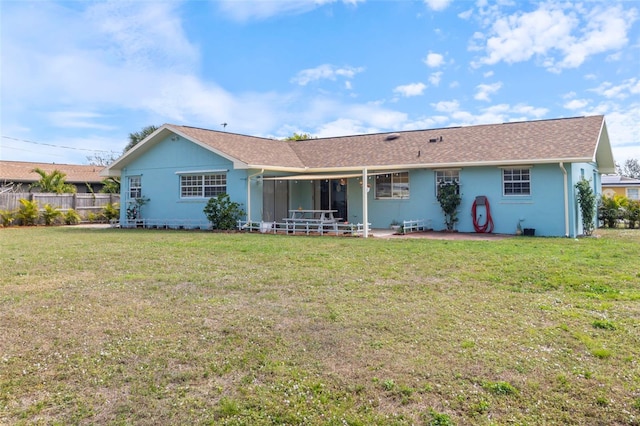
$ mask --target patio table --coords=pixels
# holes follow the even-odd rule
[[[338,210],[319,210],[297,209],[289,210],[290,216],[282,220],[286,223],[287,232],[291,231],[295,232],[298,225],[303,225],[307,233],[309,232],[309,226],[317,227],[318,232],[322,233],[325,225],[333,225],[334,230],[337,230],[337,222],[342,219],[334,217],[334,213]]]

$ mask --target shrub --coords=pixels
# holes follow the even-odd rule
[[[634,200],[628,199],[625,208],[624,217],[628,222],[628,227],[632,229],[637,228],[635,227],[640,227],[640,200]]]
[[[204,212],[207,218],[211,223],[214,229],[225,230],[231,230],[235,228],[237,223],[245,213],[241,208],[239,203],[231,201],[228,194],[221,194],[216,197],[210,198],[204,209]]]
[[[598,207],[598,219],[602,221],[604,226],[610,228],[615,228],[620,217],[620,206],[618,197],[611,197],[603,196],[599,202]]]
[[[0,210],[0,222],[2,226],[3,227],[7,227],[11,225],[15,219],[15,212],[7,210]]]
[[[448,230],[453,230],[455,224],[458,220],[457,215],[457,210],[461,202],[461,197],[459,193],[459,186],[457,182],[443,182],[438,185],[437,199],[445,215],[445,223]]]
[[[594,227],[594,221],[596,210],[596,197],[591,186],[590,181],[583,178],[575,186],[578,192],[577,196],[582,218],[582,222],[584,235],[590,236],[592,234]]]
[[[74,210],[70,209],[63,215],[63,219],[66,225],[73,225],[79,223],[81,219],[80,215]]]
[[[118,203],[112,204],[113,203],[108,203],[104,208],[102,213],[106,220],[109,221],[119,218],[120,213],[119,211],[119,207]]]
[[[37,201],[32,201],[25,199],[20,199],[19,201],[21,205],[16,213],[16,217],[20,222],[22,226],[36,225],[39,217],[39,214]]]
[[[86,217],[87,221],[91,223],[93,223],[97,221],[98,220],[98,216],[96,213],[90,212],[89,212]]]
[[[50,226],[54,224],[61,215],[62,217],[62,212],[56,207],[51,206],[50,204],[46,204],[42,213],[43,220],[46,226]]]

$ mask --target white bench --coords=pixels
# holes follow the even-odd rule
[[[420,219],[416,220],[407,220],[403,221],[403,225],[402,230],[403,234],[414,232],[425,231],[427,228],[425,224],[425,220],[423,219]]]

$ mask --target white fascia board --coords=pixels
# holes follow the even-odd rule
[[[169,128],[167,124],[165,124],[159,128],[117,159],[99,173],[101,176],[118,177],[123,167],[122,166],[128,159],[135,158],[153,144],[152,142],[156,136],[165,131],[173,133],[173,131]]]
[[[441,170],[446,169],[460,169],[466,167],[498,167],[521,166],[536,164],[556,164],[560,162],[569,163],[592,163],[594,159],[583,157],[575,158],[557,158],[541,159],[485,161],[471,162],[439,163],[404,164],[382,165],[364,165],[344,167],[309,168],[287,167],[276,167],[265,165],[249,165],[249,168],[262,169],[269,171],[273,171],[295,173],[337,173],[360,172],[365,169],[372,171],[391,171],[417,169]]]
[[[607,129],[605,120],[603,119],[593,156],[593,161],[597,162],[600,173],[615,173],[615,161]]]

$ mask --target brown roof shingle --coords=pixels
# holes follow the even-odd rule
[[[604,126],[604,116],[595,116],[508,123],[372,134],[294,141],[284,141],[184,126],[166,124],[163,128],[181,135],[212,150],[253,168],[277,169],[281,170],[319,172],[330,169],[351,170],[406,167],[457,167],[486,164],[499,165],[560,162],[590,162],[596,159],[596,151],[602,155],[604,173],[615,167],[608,139],[600,136]],[[112,174],[117,173],[128,160],[128,153],[106,171]],[[604,140],[606,145],[605,149],[598,151],[598,144]],[[131,152],[133,158],[145,151]]]
[[[105,167],[90,165],[77,165],[12,161],[4,161],[0,160],[0,181],[9,182],[34,182],[40,180],[40,176],[32,170],[38,168],[44,170],[47,174],[57,170],[66,174],[66,182],[71,183],[97,183],[101,182],[105,179],[99,175]]]
[[[353,136],[292,142],[293,148],[306,166],[314,168],[329,167],[378,166],[392,165],[396,166],[421,164],[430,165],[440,164],[501,163],[549,160],[593,159],[604,118],[600,116],[591,117],[510,123],[400,132],[396,133],[397,138],[388,138],[390,133]]]
[[[243,135],[209,130],[185,126],[167,125],[168,128],[176,130],[185,135],[197,140],[218,151],[222,152],[243,162],[249,164],[288,167],[305,167],[289,144],[284,141]]]

